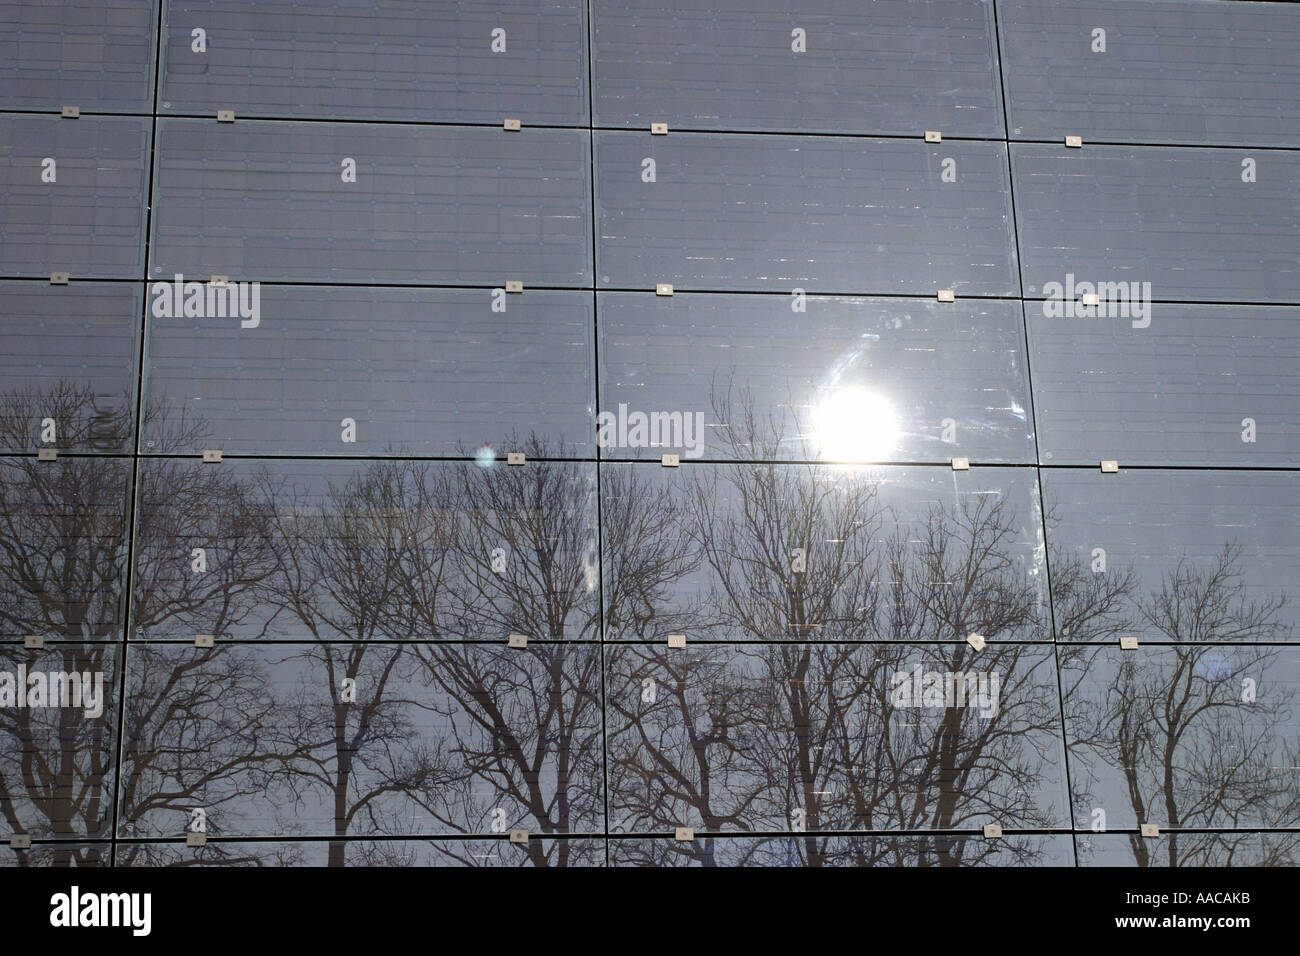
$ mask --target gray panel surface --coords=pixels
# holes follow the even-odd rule
[[[1086,146],[1081,150],[1060,146],[1012,145],[1011,152],[1019,244],[1026,298],[1042,296],[1045,283],[1088,282],[1150,283],[1150,297],[1156,301],[1265,302],[1300,302],[1300,220],[1293,213],[1300,201],[1300,153],[1220,149]],[[1255,160],[1255,182],[1244,182],[1243,160]]]
[[[5,349],[0,358],[0,451],[30,453],[39,446],[63,451],[117,453],[133,451],[134,443],[142,285],[124,283],[72,283],[64,288],[36,281],[0,281],[0,325]],[[52,425],[55,440],[44,441]]]
[[[673,283],[685,289],[783,291],[806,286],[810,292],[935,294],[940,288],[971,295],[1014,295],[1018,293],[1006,154],[1002,145],[982,142],[927,143],[863,138],[684,134],[661,137],[647,133],[601,132],[595,138],[598,265],[601,287],[653,289],[656,283]],[[655,161],[655,182],[645,182],[645,158]],[[952,159],[955,182],[944,182],[945,159]]]
[[[503,285],[505,281],[570,286],[590,284],[591,244],[589,136],[583,131],[530,129],[519,132],[473,127],[247,122],[169,119],[160,121],[153,228],[152,276],[165,279],[178,272],[206,280],[212,274],[259,280]],[[356,182],[344,182],[344,159],[356,160]]]
[[[614,430],[605,431],[604,458],[656,458],[665,453],[718,459],[759,458],[932,462],[963,456],[982,461],[1033,463],[1034,449],[1019,307],[1016,303],[780,296],[604,293],[599,295],[602,403],[615,425],[638,412],[681,414],[683,425],[704,424],[676,437],[646,435],[650,444],[637,445],[629,427],[622,443]]]
[[[181,415],[203,428],[187,434],[183,450],[195,453],[210,447],[237,454],[476,456],[484,448],[503,454],[533,438],[552,456],[593,456],[593,303],[589,292],[530,291],[509,297],[486,290],[264,286],[260,287],[258,325],[244,328],[253,319],[160,317],[150,312],[147,370],[147,416],[141,445],[144,453],[181,451],[168,432]],[[152,285],[150,304],[162,306],[174,283]],[[345,435],[344,419],[351,419],[356,429]]]
[[[998,0],[998,16],[1011,138],[1059,140],[1066,134],[1103,141],[1221,145],[1300,146],[1300,8],[1284,3],[1173,2],[1074,0]]]
[[[250,116],[496,123],[513,116],[528,124],[585,125],[587,121],[586,2],[560,0],[539,4],[522,0],[493,0],[468,4],[387,2],[370,5],[340,0],[304,4],[288,0],[184,2],[165,0],[165,12],[160,113],[210,113],[226,108]],[[194,29],[206,30],[205,49],[195,50]]]
[[[1266,306],[1156,304],[1148,327],[1135,329],[1124,317],[1044,316],[1041,302],[1025,304],[1040,449],[1044,463],[1096,465],[1103,458],[1134,465],[1293,466],[1300,460],[1300,309]]]
[[[51,272],[69,272],[73,278],[143,278],[151,131],[148,119],[101,117],[63,119],[57,116],[11,116],[0,116],[0,275],[49,277]]]
[[[788,640],[925,642],[963,640],[975,632],[991,641],[1046,640],[1050,631],[1037,482],[1032,469],[990,468],[956,472],[947,467],[695,463],[675,469],[648,463],[606,463],[601,471],[606,640],[664,641],[675,633],[692,640],[776,642]]]
[[[1061,656],[1061,679],[1076,829],[1085,830],[1101,821],[1107,829],[1136,829],[1140,823],[1153,823],[1167,830],[1210,828],[1300,828],[1300,774],[1293,762],[1300,740],[1300,647],[1227,646],[1198,643],[1121,651],[1118,645],[1072,648]],[[1150,843],[1149,853],[1168,859],[1176,834],[1166,832]],[[1218,841],[1198,832],[1180,848],[1190,855]]]
[[[85,111],[148,113],[152,111],[156,46],[157,4],[148,0],[4,0],[0,5],[0,109],[59,109],[68,104]]]
[[[673,128],[919,135],[928,128],[950,135],[1003,136],[1002,111],[991,3],[958,0],[881,0],[866,6],[823,0],[791,6],[774,0],[679,3],[670,8],[650,0],[617,0],[593,4],[593,76],[597,125],[649,128],[650,122],[667,122]]]
[[[1046,510],[1056,626],[1062,639],[1111,641],[1126,633],[1151,641],[1258,643],[1297,640],[1297,591],[1300,580],[1300,472],[1262,472],[1124,469],[1119,474],[1055,469],[1042,473],[1043,501]]]

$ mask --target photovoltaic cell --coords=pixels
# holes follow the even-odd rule
[[[211,120],[160,119],[150,275],[166,279],[177,273],[205,279],[214,274],[243,280],[426,284],[503,284],[507,281],[577,287],[590,282],[591,236],[588,135],[571,130],[526,129],[520,132],[474,127],[248,122],[221,124]],[[346,181],[347,160],[355,160],[355,182]]]
[[[599,241],[597,259],[601,288],[653,289],[657,283],[672,283],[686,290],[786,291],[802,286],[815,293],[884,293],[933,295],[942,288],[964,295],[1014,295],[1018,293],[1005,146],[982,142],[927,143],[879,139],[685,134],[663,138],[644,133],[605,132],[595,134],[596,211]],[[946,168],[957,181],[945,182]]]
[[[205,113],[229,108],[244,116],[500,124],[509,115],[531,125],[586,125],[588,114],[585,3],[563,0],[541,4],[511,0],[493,0],[466,5],[393,3],[370,6],[339,0],[307,5],[284,0],[251,4],[229,0],[186,2],[165,0],[161,110],[162,114]]]
[[[653,121],[684,129],[918,135],[930,128],[955,136],[1003,136],[1002,108],[991,2],[884,0],[865,6],[817,0],[792,7],[775,1],[685,2],[670,8],[644,0],[619,0],[594,4],[592,40],[596,125],[648,128]]]

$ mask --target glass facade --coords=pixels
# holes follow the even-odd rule
[[[0,0],[0,865],[837,866],[1294,866],[1300,857],[1300,218],[1300,6],[1208,0],[806,0],[494,0],[454,3]]]

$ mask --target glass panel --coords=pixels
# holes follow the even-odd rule
[[[1262,866],[1295,867],[1300,860],[1300,833],[1261,833],[1239,832],[1199,833],[1180,831],[1175,837],[1171,834],[1160,840],[1143,839],[1137,834],[1085,834],[1078,838],[1079,866],[1216,867],[1241,867]]]
[[[958,295],[1018,295],[1006,154],[1003,144],[971,141],[927,145],[922,141],[701,134],[661,137],[639,132],[599,132],[595,135],[599,275],[602,286],[650,290],[658,283],[672,283],[687,290],[783,291],[803,286],[816,293],[888,293],[934,295],[938,289],[954,289]]]
[[[622,838],[610,840],[611,865],[662,867],[671,866],[798,867],[808,866],[869,867],[1074,866],[1074,856],[1070,834],[1007,834],[999,840],[987,840],[982,836],[932,835],[910,836],[848,836],[802,835],[774,837],[742,836],[699,836],[692,842],[657,839]]]
[[[503,284],[507,281],[568,286],[590,284],[591,241],[589,135],[586,131],[527,128],[515,133],[491,128],[261,122],[225,124],[201,120],[160,120],[153,227],[152,276],[170,281],[177,272],[205,282],[213,274],[242,280],[433,284]]]
[[[1295,756],[1300,724],[1295,705],[1300,679],[1300,651],[1293,647],[1237,646],[1198,643],[1122,650],[1117,644],[1062,649],[1061,672],[1076,828],[1136,829],[1140,823],[1155,823],[1165,830],[1213,828],[1297,828],[1300,824]],[[1212,862],[1205,855],[1223,852],[1224,838],[1197,833],[1148,839],[1132,850],[1139,861],[1155,858],[1184,865]],[[1273,849],[1294,853],[1294,840],[1273,842]]]
[[[309,835],[337,837],[436,832],[490,835],[519,827],[534,832],[587,832],[602,828],[600,652],[588,644],[532,644],[525,648],[390,643],[277,645],[219,644],[206,650],[178,645],[134,644],[130,651],[123,785],[119,818],[122,836],[181,836],[200,819],[207,832],[220,836]],[[347,846],[332,844],[329,863],[347,862]],[[342,721],[341,733],[321,732]]]
[[[308,6],[291,0],[166,1],[161,111],[210,113],[233,108],[238,116],[384,119],[430,122],[501,122],[504,117],[520,117],[525,124],[586,125],[588,113],[586,42],[586,2],[551,0],[543,5],[521,0],[475,0],[474,4],[358,3],[347,0],[316,0]],[[200,45],[193,30],[204,30]]]
[[[142,450],[221,448],[225,453],[357,456],[471,456],[494,449],[501,454],[531,439],[560,456],[593,456],[593,307],[590,293],[531,291],[521,296],[477,290],[262,286],[251,318],[158,318],[157,312],[174,305],[175,282],[154,284],[149,328],[148,399]],[[173,440],[177,422],[189,425],[183,446]]]
[[[27,649],[20,643],[0,643],[0,791],[4,804],[3,833],[24,833],[36,840],[75,841],[69,846],[33,845],[27,863],[92,863],[102,850],[76,846],[74,842],[110,836],[117,757],[119,646],[103,642],[49,642],[43,649]]]
[[[0,109],[53,110],[72,104],[83,111],[152,112],[157,4],[133,0],[1,0],[0,5]]]
[[[1291,213],[1300,202],[1300,153],[1275,151],[1249,156],[1248,151],[1183,148],[1087,146],[1081,151],[1060,146],[1016,145],[1011,147],[1019,243],[1026,297],[1058,299],[1053,307],[1063,310],[1091,289],[1100,297],[1095,312],[1140,323],[1161,321],[1170,300],[1285,302],[1300,301],[1300,269],[1293,251],[1300,245],[1300,221]],[[1256,181],[1242,182],[1249,172]]]
[[[51,272],[69,272],[72,278],[143,278],[147,188],[151,130],[148,119],[85,116],[76,120],[31,115],[0,117],[0,274],[7,276],[38,276],[48,280]]]
[[[1119,475],[1051,469],[1042,476],[1056,624],[1061,639],[1113,641],[1127,634],[1154,641],[1263,643],[1298,640],[1297,584],[1300,567],[1300,472],[1221,472],[1124,470]]]
[[[126,569],[127,521],[131,464],[123,459],[61,457],[55,461],[39,461],[36,456],[0,459],[0,603],[0,639],[21,640],[32,634],[50,640],[93,641],[120,640]]]
[[[380,461],[365,463],[236,459],[206,465],[198,459],[142,461],[135,547],[133,637],[192,642],[198,633],[238,640],[271,639],[359,641],[441,638],[505,642],[511,633],[544,640],[595,638],[599,619],[595,464],[530,461],[520,468],[485,459],[475,462]],[[524,445],[533,458],[543,449]]]
[[[651,458],[667,453],[712,459],[774,459],[935,462],[963,456],[979,461],[1034,462],[1034,450],[1020,313],[1016,303],[827,297],[679,294],[669,298],[647,294],[601,293],[599,299],[603,427],[602,454],[608,458]],[[659,428],[638,431],[636,415],[648,415]]]
[[[53,447],[59,451],[117,453],[133,451],[142,295],[139,285],[116,283],[74,283],[64,288],[34,282],[4,281],[0,283],[0,314],[4,332],[5,352],[0,362],[0,450],[23,453],[39,447]]]
[[[0,846],[0,868],[11,867],[104,867],[110,866],[112,854],[111,844],[107,842],[97,843],[35,843],[28,849],[13,849],[7,841]]]
[[[790,645],[624,646],[609,650],[607,720],[610,830],[623,833],[689,826],[708,832],[745,830],[809,832],[853,830],[977,829],[993,821],[1022,830],[1062,826],[1067,814],[1055,671],[1051,646],[997,643],[976,654],[968,645]]]
[[[117,866],[220,866],[289,866],[436,867],[604,866],[605,860],[604,839],[559,838],[550,840],[531,833],[527,845],[508,842],[508,838],[411,841],[401,840],[366,840],[270,842],[213,841],[200,848],[189,848],[180,843],[144,843],[118,844]]]
[[[1300,456],[1300,309],[1258,306],[1163,304],[1148,327],[1136,328],[1122,318],[1086,318],[1052,314],[1033,303],[1025,306],[1034,379],[1035,414],[1044,463],[1094,465],[1106,458],[1133,465],[1292,466]]]
[[[765,130],[795,132],[860,132],[914,136],[929,128],[954,136],[1003,136],[1002,112],[991,3],[950,0],[877,0],[868,8],[826,0],[800,3],[796,12],[780,0],[674,3],[671,8],[647,0],[618,0],[594,4],[592,41],[597,125],[648,128],[651,122],[667,121],[672,128]]]
[[[601,470],[606,639],[664,641],[672,634],[685,634],[688,640],[949,641],[977,633],[990,640],[1045,640],[1049,627],[1036,478],[1031,469],[867,468],[781,464],[700,465],[677,469],[649,465],[607,464]]]
[[[998,17],[1011,135],[1016,138],[1060,140],[1064,135],[1082,135],[1084,140],[1221,145],[1300,146],[1300,10],[1282,3],[1102,2],[1095,0],[998,0]]]

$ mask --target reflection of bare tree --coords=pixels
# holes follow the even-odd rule
[[[777,423],[758,420],[744,394],[714,402],[735,465],[692,468],[692,480],[659,507],[679,510],[710,584],[692,635],[753,642],[689,653],[622,647],[612,652],[609,709],[611,812],[636,828],[692,824],[708,830],[792,830],[789,846],[805,865],[833,864],[869,844],[846,843],[823,832],[841,829],[967,829],[992,820],[1020,827],[1051,826],[1062,809],[1038,794],[1059,773],[1059,718],[1047,654],[1013,641],[1037,637],[1044,618],[1038,584],[1015,553],[1020,517],[1002,496],[972,494],[910,522],[883,502],[878,471],[770,462],[782,440]],[[936,710],[899,710],[891,705],[891,677],[911,667],[919,642],[930,644],[924,667],[947,673],[997,673],[1001,682],[1001,704],[991,716],[957,704]],[[936,841],[933,852],[940,863],[957,863],[970,850],[960,841]],[[716,840],[698,839],[672,851],[711,861]],[[986,636],[990,647],[977,655],[963,641],[973,631]],[[887,641],[875,647],[850,642]]]
[[[39,447],[110,453],[127,451],[128,442],[134,431],[134,402],[129,394],[99,395],[88,385],[65,379],[45,388],[26,386],[0,394],[0,447],[29,452]],[[52,429],[53,441],[45,440]]]
[[[89,458],[63,458],[53,462],[38,462],[33,456],[0,461],[0,622],[6,637],[19,638],[31,634],[72,639],[110,640],[120,637],[126,554],[126,511],[130,468],[120,460]]]
[[[1279,665],[1280,651],[1263,645],[1287,639],[1287,627],[1279,619],[1283,597],[1248,599],[1242,585],[1238,547],[1229,544],[1208,564],[1184,563],[1166,576],[1160,589],[1134,602],[1133,613],[1153,631],[1176,644],[1130,652],[1113,667],[1114,647],[1062,647],[1062,679],[1072,760],[1074,800],[1081,813],[1117,798],[1127,804],[1137,822],[1157,822],[1168,830],[1158,842],[1129,834],[1130,851],[1138,865],[1223,865],[1257,842],[1257,834],[1185,832],[1202,828],[1293,828],[1300,824],[1300,791],[1285,768],[1300,765],[1300,737],[1282,732],[1290,718],[1293,696],[1272,679]],[[1293,858],[1300,836],[1285,836],[1269,842],[1267,864]],[[1101,785],[1118,774],[1123,795]]]
[[[116,753],[117,700],[130,469],[120,458],[61,458],[52,463],[25,458],[5,462],[0,473],[0,571],[6,582],[0,604],[5,628],[12,636],[33,633],[60,640],[45,651],[45,667],[103,676],[106,700],[102,712],[68,708],[0,710],[0,725],[8,742],[0,752],[0,802],[14,831],[61,838],[105,836],[113,810],[112,767]],[[214,810],[214,827],[275,759],[263,748],[258,667],[226,647],[178,656],[138,644],[131,651],[118,814],[122,834],[181,832],[189,809],[202,805]],[[142,636],[153,631],[218,632],[242,619],[255,606],[258,584],[274,566],[262,518],[242,486],[223,471],[150,460],[140,467],[133,618]],[[11,395],[0,404],[55,409],[59,423],[93,422],[98,414],[91,392],[59,385],[49,396]],[[190,544],[201,544],[214,551],[210,569],[198,575],[191,564]],[[162,432],[178,441],[202,432],[202,423],[178,420]],[[55,863],[99,855],[98,848],[69,846],[55,851]],[[63,440],[79,440],[71,425],[58,429]],[[133,857],[135,845],[123,844],[122,854]]]
[[[401,670],[406,647],[389,639],[403,636],[409,618],[401,603],[408,573],[428,574],[436,581],[440,570],[426,567],[429,554],[439,566],[442,510],[431,496],[430,466],[396,461],[368,465],[339,486],[332,485],[317,506],[300,488],[265,477],[262,486],[275,505],[276,539],[281,545],[281,570],[271,588],[278,602],[294,614],[314,643],[289,659],[305,669],[311,683],[298,687],[284,706],[291,712],[291,737],[305,757],[294,766],[293,789],[318,784],[330,797],[335,838],[329,846],[329,865],[344,866],[348,835],[364,823],[364,832],[385,832],[391,828],[389,797],[420,791],[435,778],[440,759],[437,747],[419,739],[408,713],[414,702],[407,697]]]
[[[450,471],[444,492],[448,506],[454,505],[458,517],[455,546],[458,570],[454,605],[441,609],[447,633],[474,639],[500,639],[510,632],[537,638],[595,638],[599,617],[595,514],[595,471],[590,465],[555,463],[521,467],[463,466]],[[563,456],[565,448],[549,449],[535,438],[523,444],[527,457]],[[435,623],[425,615],[426,626]]]
[[[330,865],[344,865],[352,836],[409,827],[409,811],[418,808],[446,829],[482,833],[508,825],[557,834],[598,825],[600,736],[599,657],[589,646],[533,644],[522,650],[503,650],[506,632],[544,639],[586,634],[598,625],[594,557],[594,489],[582,466],[535,463],[523,469],[393,461],[361,466],[347,481],[317,498],[285,481],[266,492],[275,498],[283,568],[274,585],[275,599],[300,621],[313,644],[291,658],[310,675],[286,706],[293,714],[291,735],[311,756],[293,770],[294,791],[322,790],[331,796],[336,839],[330,843]],[[528,847],[535,864],[552,861],[539,842]],[[557,848],[558,863],[566,863],[567,843]],[[462,642],[492,638],[495,648]]]
[[[446,828],[468,832],[487,832],[519,827],[536,834],[550,835],[599,829],[602,813],[599,685],[600,655],[590,646],[563,644],[532,644],[524,650],[447,643],[419,648],[424,684],[435,691],[422,706],[448,728],[447,756],[455,761],[446,786],[417,795],[417,802]],[[534,865],[568,865],[568,842],[558,845],[555,860],[549,858],[541,841],[531,840],[527,850]]]
[[[595,468],[532,439],[526,467],[394,460],[329,466],[347,473],[324,487],[313,466],[201,466],[189,452],[204,423],[185,419],[151,430],[159,455],[139,461],[131,618],[117,810],[122,863],[260,863],[261,850],[214,842],[198,853],[150,840],[178,836],[191,809],[205,809],[211,833],[292,832],[303,806],[326,806],[328,863],[564,864],[595,861],[592,840],[550,838],[600,830],[606,801],[604,740],[608,742],[609,824],[619,830],[700,828],[695,842],[616,839],[619,862],[779,865],[973,865],[1037,862],[1050,852],[1048,837],[985,842],[969,834],[985,821],[1031,830],[1060,824],[1060,723],[1051,649],[1024,642],[1046,637],[1043,586],[1023,559],[1022,517],[1005,494],[957,495],[902,515],[879,473],[770,462],[774,438],[743,401],[724,415],[734,463],[660,472],[642,465],[607,466],[601,476],[602,553],[597,564]],[[1280,598],[1246,599],[1234,547],[1213,562],[1184,565],[1145,595],[1132,569],[1096,574],[1064,551],[1049,555],[1077,808],[1120,798],[1136,818],[1165,826],[1161,841],[1130,840],[1137,862],[1189,865],[1239,860],[1260,836],[1198,829],[1300,827],[1300,794],[1283,768],[1300,764],[1288,697],[1275,677],[1285,652]],[[30,858],[94,864],[114,813],[113,773],[130,465],[118,458],[0,460],[0,623],[11,643],[0,649],[0,664],[104,673],[108,696],[102,716],[66,709],[0,708],[0,817],[10,829],[60,841]],[[999,699],[986,713],[967,701],[906,708],[893,698],[897,676],[919,668],[944,674],[997,674]],[[96,418],[88,396],[62,387],[52,395],[14,394],[0,416],[29,428],[31,408],[52,409],[69,443]],[[1138,625],[1178,643],[1108,665],[1115,637]],[[473,835],[527,828],[535,839],[504,854]],[[1283,833],[1264,840],[1264,863],[1293,860],[1300,842]],[[385,838],[435,831],[466,838],[407,843]],[[43,653],[12,642],[32,632],[51,639]],[[192,647],[194,633],[218,634],[213,650]],[[690,636],[686,652],[662,647],[672,633]],[[233,643],[287,633],[292,644]],[[602,635],[610,700],[602,712]],[[972,631],[990,641],[979,653],[964,642]],[[907,836],[844,836],[844,831],[896,831]],[[506,647],[507,634],[527,635],[527,648]],[[1259,686],[1257,700],[1242,699],[1247,678]]]
[[[930,835],[896,835],[833,836],[820,839],[820,857],[813,865],[843,867],[1013,866],[1037,863],[1064,863],[1063,845],[1046,836],[1017,836],[995,841],[967,835],[934,834]],[[802,867],[810,864],[803,847],[805,837],[793,836],[711,838],[702,842],[708,846],[707,855],[700,853],[695,844],[659,839],[622,838],[611,843],[611,864],[659,867],[709,865],[732,867]]]
[[[530,645],[516,650],[444,642],[417,648],[424,683],[436,691],[426,708],[454,733],[449,745],[458,763],[452,786],[418,796],[422,806],[447,827],[483,831],[515,826],[549,835],[599,828],[602,807],[601,768],[600,656],[593,647],[563,642],[575,638],[595,639],[599,623],[598,574],[596,563],[594,469],[585,465],[535,463],[522,468],[455,466],[444,487],[448,505],[454,502],[458,519],[452,545],[458,568],[440,602],[431,601],[423,565],[410,574],[406,602],[418,630],[503,640],[507,634],[525,634]],[[571,846],[567,840],[553,845],[555,860],[539,840],[527,846],[534,865],[567,865]],[[529,458],[545,457],[547,449],[534,441],[525,448]]]
[[[631,645],[611,650],[607,712],[611,820],[629,819],[628,829],[666,829],[689,824],[711,831],[752,828],[758,815],[758,802],[780,781],[770,781],[754,769],[759,765],[754,750],[755,721],[763,716],[770,694],[756,670],[742,662],[734,668],[725,647],[666,654],[659,649]],[[704,838],[690,848],[703,859],[710,859],[713,846]]]
[[[102,674],[102,699],[97,714],[85,707],[0,707],[0,817],[10,832],[69,841],[50,850],[54,865],[94,865],[100,863],[103,851],[92,844],[78,846],[73,839],[105,837],[111,823],[115,728],[117,653],[109,642],[67,642],[48,645],[45,650],[27,650],[21,645],[0,646],[0,669],[14,673],[21,664],[29,672],[58,670],[94,679],[93,675]]]
[[[123,836],[173,836],[187,829],[193,809],[203,810],[209,833],[238,832],[250,798],[264,795],[292,755],[279,750],[276,694],[257,655],[245,647],[225,646],[204,650],[176,645],[132,645],[128,653],[128,678],[124,717],[123,776],[118,808],[119,830]],[[122,844],[118,852],[122,862],[148,862],[151,849],[147,844]]]
[[[12,645],[0,649],[0,668],[16,674],[18,667],[102,676],[104,699],[99,714],[78,707],[0,708],[0,815],[11,832],[67,840],[105,835],[111,821],[115,728],[115,681],[120,661],[112,641],[120,637],[126,552],[126,505],[129,492],[129,467],[118,459],[66,458],[40,463],[34,456],[0,460],[0,629],[10,641],[34,634],[53,641],[43,652]],[[27,390],[0,398],[0,413],[7,428],[25,429],[28,420],[23,409],[55,417],[67,429],[59,434],[75,438],[76,391],[61,385],[46,397]],[[96,863],[102,851],[92,845],[77,847],[70,842],[52,851],[54,863]]]
[[[254,637],[266,630],[276,613],[266,607],[267,588],[280,563],[272,512],[257,486],[228,468],[186,460],[151,458],[139,463],[132,599],[133,638],[185,639],[189,646],[133,644],[128,651],[127,690],[123,720],[123,766],[118,809],[119,833],[125,837],[178,834],[188,827],[190,811],[203,810],[209,833],[238,832],[254,798],[263,797],[296,749],[279,738],[275,692],[259,653],[227,642],[230,636]],[[174,418],[149,410],[145,419],[156,420],[154,450],[161,453],[188,448],[207,431],[204,421],[183,416]],[[171,851],[159,844],[123,843],[118,852],[120,862],[145,864],[165,860]],[[218,637],[215,648],[197,651],[191,643],[200,632]]]

